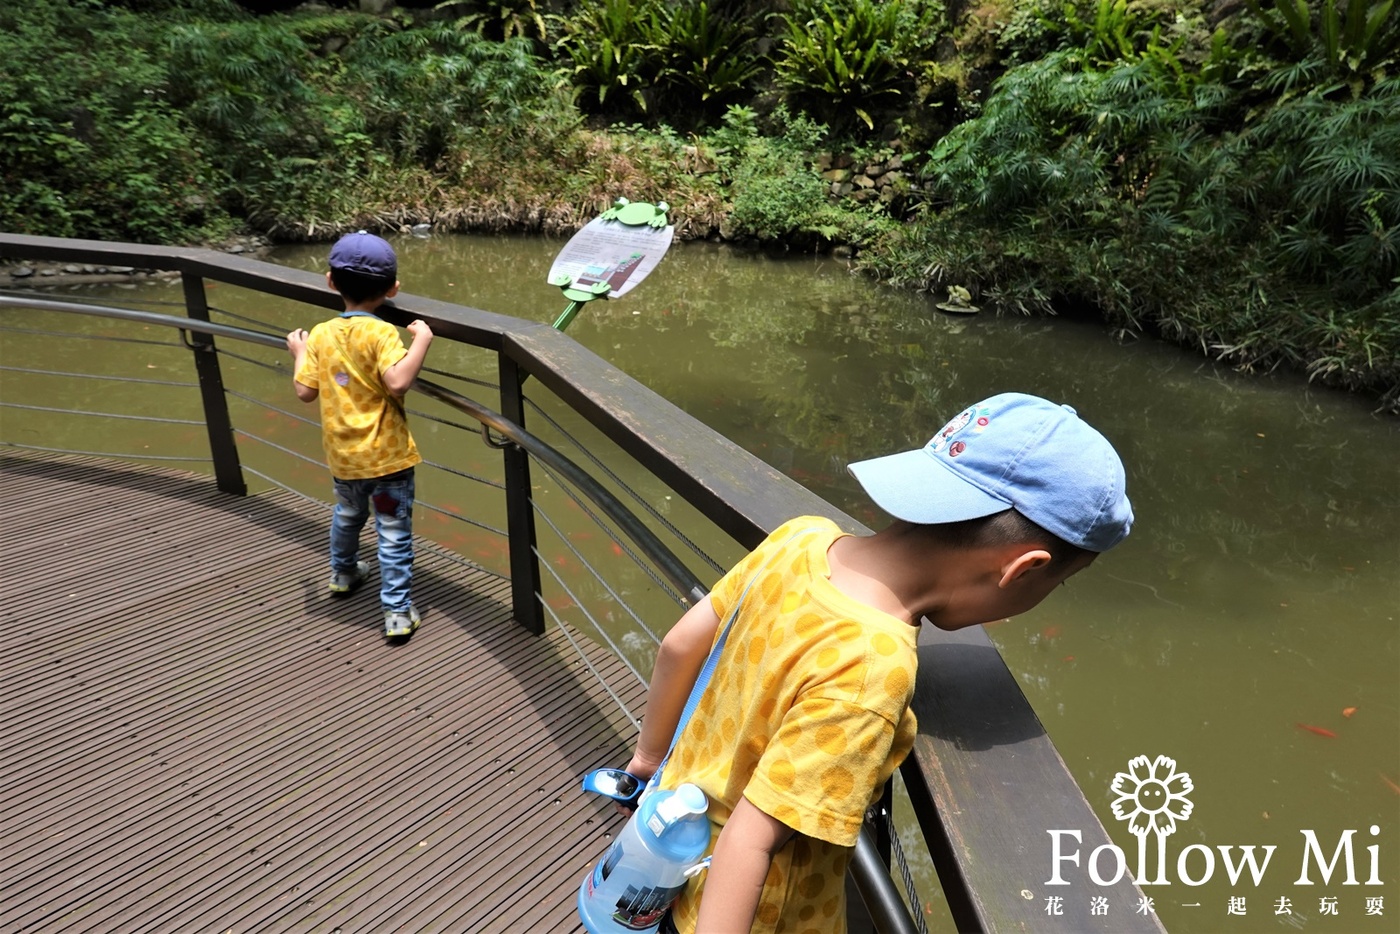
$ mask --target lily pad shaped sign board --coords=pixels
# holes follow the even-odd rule
[[[630,226],[619,221],[600,217],[591,221],[576,233],[557,256],[549,272],[549,281],[557,283],[562,275],[572,279],[572,288],[581,290],[603,282],[608,284],[607,298],[619,298],[633,288],[655,269],[672,242],[675,227]]]

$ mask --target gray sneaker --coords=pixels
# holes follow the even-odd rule
[[[395,611],[387,611],[384,617],[386,638],[398,638],[411,636],[417,629],[421,618],[415,607],[410,606],[407,612]]]
[[[357,588],[368,576],[371,566],[365,561],[359,561],[354,569],[348,570],[333,570],[327,587],[331,593],[339,595],[348,594]]]

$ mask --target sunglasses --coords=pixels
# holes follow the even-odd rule
[[[606,768],[593,771],[585,774],[582,789],[609,797],[627,807],[635,807],[637,799],[643,790],[645,783],[637,777],[623,770]]]

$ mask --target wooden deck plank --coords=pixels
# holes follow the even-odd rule
[[[392,647],[382,640],[375,580],[347,599],[324,592],[327,509],[288,493],[234,498],[215,491],[209,477],[72,456],[0,452],[0,472],[12,505],[0,550],[7,571],[0,583],[0,785],[8,793],[0,817],[0,916],[5,930],[45,932],[188,931],[578,930],[573,903],[578,883],[621,820],[577,788],[582,771],[625,757],[632,728],[556,629],[537,639],[510,618],[508,583],[424,542],[418,549],[415,593],[425,624],[408,644]],[[594,663],[634,711],[644,690],[612,655],[580,640]]]

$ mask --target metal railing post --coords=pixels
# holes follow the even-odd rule
[[[893,777],[886,782],[880,798],[874,806],[880,819],[875,822],[875,841],[877,853],[888,870],[891,865],[893,824],[893,794],[894,788]]]
[[[537,596],[540,592],[540,572],[535,552],[536,538],[531,496],[531,485],[528,455],[524,449],[514,443],[504,446],[504,477],[506,489],[507,524],[513,611],[517,622],[535,635],[543,635],[545,626],[544,613]],[[512,360],[502,355],[499,359],[501,415],[522,428],[525,423],[525,410],[522,386],[525,376]]]
[[[246,495],[247,489],[242,472],[213,335],[191,331],[187,342],[192,348],[202,399],[217,487],[224,492],[241,496]],[[211,320],[202,277],[183,272],[181,277],[188,317],[207,323]]]
[[[867,824],[861,829],[852,857],[850,872],[877,934],[917,934],[917,928],[888,871],[888,867],[882,862],[872,830]]]

